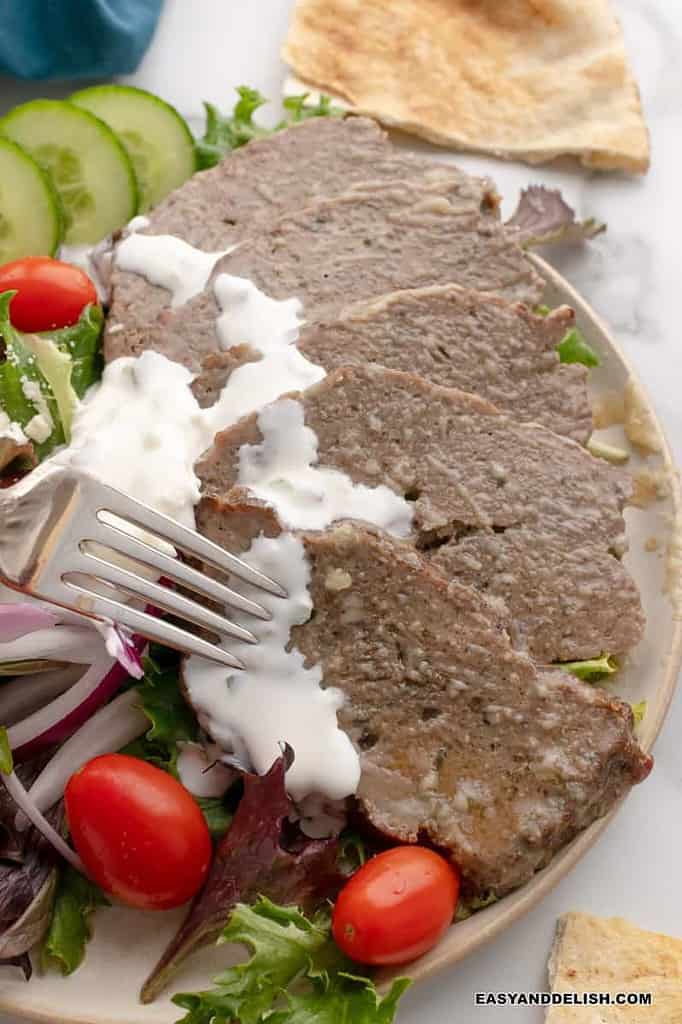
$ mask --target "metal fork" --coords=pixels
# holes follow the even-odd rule
[[[277,583],[187,527],[87,475],[68,466],[45,463],[9,489],[0,491],[0,579],[11,587],[102,622],[113,621],[149,639],[187,653],[199,655],[234,668],[244,667],[237,657],[208,640],[125,602],[127,597],[154,606],[218,635],[256,644],[257,639],[249,630],[193,600],[124,566],[132,559],[143,570],[194,591],[197,595],[267,621],[271,613],[255,601],[182,562],[178,556],[181,552],[270,594],[286,598],[286,592]],[[170,544],[176,557],[154,545],[156,540],[165,549]],[[145,539],[132,535],[143,530]]]

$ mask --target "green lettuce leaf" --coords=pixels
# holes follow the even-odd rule
[[[597,355],[577,328],[571,328],[556,348],[562,363],[579,363],[591,368],[599,366],[600,361]]]
[[[178,741],[195,741],[198,731],[198,724],[193,712],[185,700],[181,691],[179,675],[179,661],[174,657],[169,664],[162,664],[150,655],[143,660],[144,677],[134,685],[140,697],[140,706],[151,722],[150,726],[141,743],[146,743],[149,755],[146,759],[155,761],[174,772],[178,754]],[[131,752],[128,747],[125,752]]]
[[[69,328],[35,334],[25,334],[15,329],[10,320],[10,306],[15,292],[7,291],[0,294],[0,336],[4,350],[0,360],[0,409],[23,428],[40,412],[46,410],[53,427],[49,435],[43,442],[33,442],[36,455],[39,461],[68,439],[71,421],[78,400],[101,373],[99,345],[104,315],[99,307],[89,306],[85,308],[78,323]],[[27,396],[26,385],[39,389],[40,398]]]
[[[283,99],[282,104],[286,112],[286,116],[277,126],[275,130],[282,130],[293,124],[313,118],[326,116],[337,117],[343,116],[344,112],[341,108],[333,106],[331,98],[325,95],[320,95],[318,102],[314,104],[308,104],[309,92]]]
[[[312,117],[342,115],[343,111],[332,106],[329,98],[323,95],[317,104],[306,106],[307,94],[286,98],[283,103],[287,116],[273,128],[264,127],[254,120],[254,113],[269,101],[256,90],[243,85],[237,88],[238,98],[231,114],[222,114],[215,105],[205,102],[206,120],[204,135],[197,143],[199,169],[214,167],[229,152],[253,140],[265,137],[289,126]]]
[[[331,938],[329,913],[325,911],[310,919],[292,907],[281,907],[261,897],[253,906],[237,904],[218,942],[240,943],[250,951],[250,958],[214,978],[215,988],[199,993],[184,993],[174,996],[174,1003],[187,1011],[181,1024],[229,1024],[237,1020],[242,1024],[329,1024],[389,1024],[393,1021],[399,999],[410,983],[408,979],[398,979],[384,998],[378,994],[371,979],[344,957]]]
[[[73,416],[78,404],[78,397],[71,383],[73,364],[69,355],[59,349],[53,340],[45,335],[24,335],[24,342],[29,351],[35,358],[35,364],[47,383],[50,393],[56,404],[58,416],[66,442],[70,441]]]
[[[13,761],[13,757],[6,727],[0,727],[0,773],[7,775],[11,774],[14,768]]]
[[[255,112],[268,101],[258,91],[245,86],[241,86],[236,89],[239,97],[230,115],[224,115],[212,104],[205,102],[206,122],[204,135],[197,143],[198,164],[200,169],[205,169],[216,165],[228,152],[253,140],[269,134],[268,130],[256,124],[253,119]]]
[[[45,967],[54,964],[65,975],[71,974],[83,962],[87,943],[91,937],[91,915],[98,906],[109,906],[108,901],[98,886],[69,865],[60,870],[51,922],[42,944],[42,962]]]
[[[455,921],[459,922],[467,919],[477,912],[487,907],[496,902],[499,898],[497,894],[492,889],[485,892],[480,896],[474,897],[468,900],[460,900],[455,917]]]
[[[233,819],[233,815],[227,806],[223,798],[219,797],[195,797],[195,799],[201,809],[210,833],[213,839],[219,839],[223,836]]]
[[[178,742],[196,740],[199,729],[194,713],[184,699],[180,687],[178,658],[173,653],[152,648],[152,654],[143,660],[144,676],[135,686],[140,697],[140,706],[150,721],[150,728],[144,735],[126,746],[122,752],[149,762],[177,777]],[[233,815],[224,798],[218,797],[194,797],[202,811],[212,838],[217,839],[221,838],[231,823]]]
[[[351,875],[364,865],[369,856],[366,840],[356,832],[351,829],[345,829],[339,837],[339,863],[344,874]]]
[[[596,367],[601,364],[598,356],[586,341],[578,328],[574,327],[569,330],[556,348],[561,362],[566,363],[580,363],[588,367]],[[546,317],[551,313],[551,308],[543,303],[534,308],[534,313],[539,316]]]
[[[562,663],[558,663],[559,667],[585,681],[593,682],[606,676],[612,675],[618,671],[618,663],[611,655],[604,653],[599,658],[580,661]]]
[[[51,339],[60,351],[70,356],[72,364],[71,384],[78,397],[82,398],[90,386],[100,380],[103,364],[100,342],[104,321],[104,317],[101,307],[97,305],[88,305],[84,309],[77,323],[68,327],[54,330],[45,335]]]

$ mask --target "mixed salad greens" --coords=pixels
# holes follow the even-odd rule
[[[35,457],[40,462],[58,446],[69,441],[72,418],[78,401],[92,384],[98,380],[101,372],[100,338],[104,318],[100,305],[87,304],[75,325],[44,333],[23,333],[13,327],[11,320],[11,305],[15,291],[0,292],[0,334],[4,347],[4,355],[0,367],[0,405],[10,421],[19,425],[32,444]],[[36,423],[36,417],[42,418],[37,430],[32,431],[31,425]]]
[[[237,904],[220,936],[219,943],[237,943],[249,948],[250,960],[227,970],[214,979],[215,987],[204,992],[177,994],[172,1001],[187,1011],[179,1024],[228,1024],[236,1020],[249,1024],[266,1020],[283,1024],[305,1024],[312,1021],[327,1024],[350,1021],[354,1024],[390,1024],[394,1017],[398,1001],[410,983],[407,978],[395,980],[385,996],[379,996],[370,978],[343,955],[330,937],[330,915],[326,909],[308,917],[293,907],[281,907],[260,896],[252,905]]]
[[[68,828],[61,795],[70,776],[92,757],[113,752],[161,770],[169,793],[180,785],[179,760],[183,750],[203,739],[198,720],[182,696],[178,655],[153,645],[142,658],[142,643],[119,632],[103,640],[91,636],[92,657],[83,656],[83,629],[33,601],[18,603],[0,588],[0,674],[10,679],[0,690],[5,727],[0,730],[0,770],[8,781],[0,791],[0,962],[19,965],[31,977],[30,950],[40,943],[42,967],[70,975],[83,962],[97,908],[109,905],[108,895],[80,869],[81,862],[66,841]],[[397,980],[383,997],[376,990],[370,969],[348,959],[332,936],[332,902],[350,879],[360,877],[371,849],[365,839],[349,830],[332,839],[311,839],[293,822],[284,780],[294,754],[287,746],[266,775],[257,776],[236,765],[222,794],[195,797],[213,852],[179,931],[142,988],[142,1001],[154,999],[192,950],[209,943],[239,943],[250,952],[247,960],[219,975],[209,991],[176,995],[184,1024],[302,1024],[351,1021],[361,1024],[390,1024],[408,979]],[[341,115],[325,96],[310,106],[305,95],[284,100],[285,119],[268,129],[254,118],[266,99],[245,85],[228,116],[207,102],[205,133],[196,143],[179,113],[152,94],[119,85],[82,90],[66,102],[40,101],[18,108],[0,121],[0,171],[16,186],[10,199],[0,196],[0,263],[23,256],[52,256],[63,241],[97,243],[139,211],[149,208],[198,169],[212,168],[231,150],[310,117]],[[4,284],[0,266],[0,486],[8,486],[69,441],[74,411],[101,373],[100,341],[104,317],[95,295],[83,302],[75,321],[47,328],[36,321],[17,326],[16,289]],[[592,222],[577,224],[572,210],[554,192],[530,188],[511,221],[525,244],[592,236],[604,228]],[[597,367],[599,358],[574,327],[557,346],[560,361]],[[596,659],[562,666],[583,680],[597,681],[617,671],[615,661],[607,653]],[[460,920],[496,901],[495,892],[458,904],[456,892],[442,924]],[[111,168],[111,179],[95,177],[93,151]],[[37,693],[36,707],[26,706],[17,682]],[[18,827],[17,801],[34,827]],[[77,821],[67,814],[75,840]]]

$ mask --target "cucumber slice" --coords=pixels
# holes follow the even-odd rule
[[[48,175],[25,150],[11,140],[0,137],[0,265],[25,256],[53,256],[62,240],[63,224],[60,200]]]
[[[132,159],[141,193],[140,210],[147,210],[189,178],[197,168],[195,144],[188,125],[175,108],[148,91],[129,86],[108,84],[82,90],[70,96],[72,102],[90,111],[107,123],[124,143]]]
[[[132,164],[125,148],[108,126],[92,114],[68,102],[52,100],[35,100],[15,108],[0,121],[0,132],[25,148],[50,174],[62,201],[66,225],[65,240],[68,244],[93,243],[125,224],[138,210],[138,189]]]

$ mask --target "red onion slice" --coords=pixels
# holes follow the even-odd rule
[[[30,714],[38,710],[74,685],[87,669],[81,665],[73,664],[61,668],[24,675],[3,683],[0,687],[0,721],[7,727],[20,721]]]
[[[28,792],[29,797],[39,811],[46,811],[59,800],[71,775],[92,758],[102,754],[116,752],[140,736],[152,726],[150,720],[140,707],[139,693],[133,689],[121,694],[105,706],[101,708],[75,733],[62,745],[37,777]]]
[[[25,602],[17,603],[0,603],[0,643],[9,643],[37,630],[48,629],[58,624],[58,617],[37,604]]]
[[[10,795],[18,807],[34,826],[57,851],[78,871],[85,874],[84,867],[78,855],[64,840],[37,808],[16,774],[12,772],[1,777]]]
[[[89,625],[78,626],[65,624],[58,624],[53,627],[37,629],[9,642],[0,644],[0,662],[18,662],[24,660],[32,661],[42,659],[57,662],[79,663],[85,665],[92,664],[103,655],[101,636]]]
[[[136,646],[134,636],[125,629],[112,622],[108,624],[99,624],[98,628],[104,638],[107,652],[110,656],[115,658],[134,679],[141,679],[144,673],[140,652]]]
[[[108,657],[93,664],[75,685],[43,708],[8,729],[8,736],[14,759],[19,762],[26,760],[55,743],[62,743],[78,729],[103,705],[117,692],[128,677],[126,670],[114,659]],[[137,650],[141,651],[147,642],[137,635],[133,640]]]

